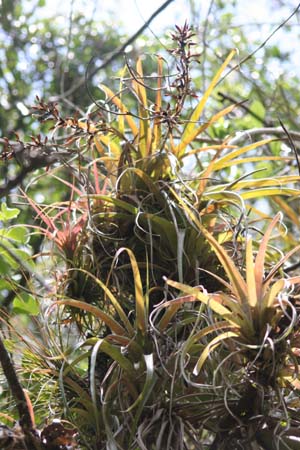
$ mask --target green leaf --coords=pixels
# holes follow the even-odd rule
[[[279,156],[281,151],[282,145],[282,143],[277,141],[278,142],[273,142],[269,144],[269,146],[273,155],[278,156]]]
[[[12,283],[6,279],[2,278],[1,280],[0,278],[0,291],[5,289],[10,290],[12,286]],[[3,274],[1,266],[1,263],[0,264],[0,273]],[[1,262],[1,258],[0,261]]]
[[[253,117],[254,120],[255,118],[255,122],[256,126],[261,126],[263,119],[264,121],[265,115],[265,108],[263,104],[260,101],[256,100],[255,99],[251,105],[250,110],[258,117],[262,119],[262,120]]]
[[[176,147],[176,155],[181,154],[189,143],[199,134],[199,131],[195,131],[196,126],[202,113],[208,99],[216,85],[220,79],[223,72],[235,54],[237,50],[232,50],[229,54],[226,59],[217,72],[214,77],[207,89],[204,93],[202,98],[194,110],[186,127],[182,136],[180,144]]]
[[[281,57],[281,53],[279,47],[275,45],[271,46],[273,47],[269,47],[268,52],[271,57],[275,58],[279,58]]]
[[[4,222],[12,219],[17,217],[19,215],[20,211],[19,209],[15,208],[8,208],[5,202],[4,201],[1,205],[0,216],[0,220]]]
[[[13,311],[15,314],[38,315],[39,313],[39,304],[37,300],[30,294],[26,293],[22,293],[17,296],[13,301]]]
[[[15,241],[19,243],[26,244],[27,240],[28,242],[28,237],[26,228],[22,226],[15,226],[17,227],[12,227],[7,230],[5,236],[7,238],[11,240]]]
[[[134,435],[135,435],[138,423],[143,410],[144,410],[148,399],[152,392],[157,380],[157,376],[154,370],[154,365],[153,354],[145,354],[144,357],[146,368],[146,378],[145,383],[141,392],[138,398],[134,403],[127,411],[132,411],[133,408],[139,405],[134,418],[134,422],[132,427],[130,441],[131,443]]]
[[[95,366],[96,363],[96,357],[99,350],[105,353],[113,360],[117,362],[121,369],[125,371],[127,375],[131,377],[135,377],[136,375],[134,367],[131,361],[127,357],[123,355],[119,348],[117,346],[113,345],[104,339],[92,338],[87,340],[84,345],[88,345],[91,344],[95,346],[92,351],[91,360],[92,365]],[[93,372],[96,370],[94,366]]]
[[[34,263],[29,254],[25,250],[19,249],[14,249],[16,248],[10,250],[13,252],[10,254],[9,253],[4,251],[2,254],[6,259],[12,268],[19,268],[20,266],[28,270],[34,269]],[[1,254],[1,250],[0,248],[0,252]]]
[[[0,272],[2,276],[7,275],[9,271],[9,265],[8,267],[7,263],[1,254],[0,255]]]
[[[7,251],[0,247],[0,265],[1,273],[3,274],[7,274],[10,267],[11,268],[16,269],[18,266],[17,262],[15,260]]]

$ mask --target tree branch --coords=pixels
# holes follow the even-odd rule
[[[282,128],[268,127],[264,127],[260,128],[255,128],[251,129],[241,132],[237,133],[235,137],[233,137],[229,142],[228,140],[228,145],[235,145],[241,141],[242,141],[247,138],[253,137],[259,135],[270,135],[277,136],[282,139],[284,140],[288,140],[285,132]],[[300,132],[292,131],[289,132],[290,137],[296,141],[300,141]]]
[[[245,111],[260,122],[260,123],[266,127],[271,127],[272,124],[264,119],[264,118],[260,116],[253,111],[243,102],[244,103],[239,102],[240,101],[231,96],[220,91],[219,90],[218,94],[222,99],[223,100],[227,100],[231,102],[231,103],[235,103],[237,104],[239,103],[239,107]]]
[[[78,83],[73,86],[67,91],[60,95],[54,97],[55,100],[65,97],[70,95],[82,86],[87,83],[87,80],[92,78],[97,72],[104,69],[110,65],[114,60],[124,53],[126,47],[134,42],[137,38],[151,23],[168,5],[175,0],[166,0],[149,18],[124,44],[117,49],[98,67],[89,73],[89,68],[95,57],[91,58],[88,64],[86,71],[85,76],[80,79]]]
[[[42,145],[38,146],[16,141],[7,141],[0,137],[0,144],[4,144],[4,148],[8,145],[13,157],[20,166],[20,172],[13,178],[8,179],[6,183],[0,187],[0,198],[8,195],[11,190],[20,185],[29,173],[41,168],[48,167],[59,161],[64,161],[64,158],[70,156],[70,152],[66,151],[60,152],[56,150],[55,145]],[[4,160],[5,156],[0,156]]]
[[[41,450],[42,446],[39,439],[35,434],[35,426],[32,408],[31,404],[22,387],[16,373],[14,366],[1,338],[0,336],[0,362],[6,379],[16,403],[19,416],[19,422],[25,437],[25,442],[28,449],[33,450]]]

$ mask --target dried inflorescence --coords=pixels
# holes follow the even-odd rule
[[[202,55],[199,53],[193,53],[191,48],[197,44],[192,39],[195,35],[191,27],[186,22],[183,27],[176,26],[176,32],[171,34],[172,39],[176,45],[174,48],[169,50],[169,53],[176,58],[176,65],[177,73],[175,78],[171,85],[172,90],[170,94],[173,100],[175,100],[175,111],[177,115],[181,114],[187,96],[198,97],[191,87],[191,83],[190,66],[192,62],[198,61],[198,58]]]

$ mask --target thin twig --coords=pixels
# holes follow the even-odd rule
[[[295,10],[289,15],[287,19],[286,19],[272,31],[264,41],[256,48],[249,54],[240,61],[239,62],[239,63],[234,66],[219,80],[218,84],[219,84],[231,73],[235,70],[239,68],[244,63],[253,57],[257,52],[263,48],[272,37],[276,34],[278,30],[284,26],[300,9],[300,3],[299,3]]]
[[[204,23],[203,31],[202,35],[203,49],[201,57],[202,67],[202,79],[203,91],[207,90],[206,89],[206,84],[205,65],[206,55],[208,44],[206,38],[208,29],[209,19],[210,14],[211,14],[214,3],[215,0],[211,0],[209,5]]]
[[[271,127],[271,124],[262,117],[257,114],[253,111],[244,103],[240,103],[239,105],[241,109],[242,109],[248,113],[253,117],[259,121],[266,127]],[[219,91],[218,94],[223,100],[227,100],[231,102],[232,103],[239,103],[239,101],[233,97],[229,95]]]
[[[60,89],[61,95],[64,95],[65,75],[69,69],[70,58],[69,57],[70,52],[71,36],[72,36],[73,20],[74,0],[71,0],[70,5],[69,17],[68,22],[69,20],[69,26],[67,39],[66,52],[66,58],[63,62],[61,69]]]
[[[279,117],[279,121],[284,131],[288,138],[288,141],[290,145],[294,152],[296,159],[298,170],[299,176],[300,174],[300,165],[299,156],[296,148],[290,133],[286,128],[280,118]]]

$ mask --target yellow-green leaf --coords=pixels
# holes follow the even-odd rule
[[[98,308],[97,307],[82,301],[71,299],[64,300],[55,301],[54,305],[59,305],[70,306],[91,313],[95,317],[102,321],[110,328],[112,332],[122,335],[126,334],[125,330],[115,319],[108,314]]]
[[[220,158],[215,162],[214,166],[214,170],[218,170],[224,167],[226,167],[228,162],[234,160],[239,156],[247,152],[263,145],[265,145],[273,141],[275,139],[264,139],[241,148],[230,152],[226,155]]]
[[[278,222],[278,221],[282,220],[282,215],[279,211],[269,225],[266,230],[263,238],[260,244],[255,263],[255,280],[258,299],[262,298],[263,294],[263,283],[264,271],[265,257],[268,243],[271,237],[272,232]]]
[[[246,274],[247,288],[249,305],[254,308],[256,306],[257,302],[257,287],[255,277],[254,266],[253,255],[252,246],[252,242],[251,238],[247,240],[246,249]]]
[[[158,58],[157,80],[157,89],[155,107],[155,112],[158,113],[160,112],[162,103],[162,78],[163,72],[162,63],[162,59],[159,55]],[[153,147],[154,151],[158,150],[160,145],[161,137],[161,127],[160,118],[158,117],[154,119],[153,130]]]
[[[188,294],[189,297],[185,296],[171,301],[170,304],[174,305],[179,304],[187,303],[189,301],[193,301],[197,300],[207,305],[211,309],[232,324],[236,326],[240,325],[239,319],[234,317],[234,316],[230,310],[222,305],[218,302],[210,295],[206,293],[201,292],[197,287],[191,287],[187,285],[168,279],[166,280],[167,284],[179,290],[185,294]],[[170,303],[166,303],[167,306]]]
[[[117,259],[121,252],[126,251],[130,259],[133,274],[135,291],[136,318],[136,325],[139,330],[144,334],[146,333],[147,327],[148,314],[147,305],[145,299],[144,299],[142,283],[139,268],[135,257],[133,252],[128,248],[123,247],[117,251],[115,256],[115,260]]]
[[[138,129],[133,119],[125,106],[116,94],[113,93],[109,88],[102,84],[99,85],[100,89],[104,91],[108,99],[108,101],[111,101],[119,108],[120,112],[124,114],[127,122],[134,136],[138,135]]]
[[[214,77],[208,88],[203,95],[201,100],[193,112],[183,134],[181,142],[176,150],[177,154],[182,152],[189,142],[190,142],[189,137],[194,131],[197,124],[202,113],[206,103],[213,90],[220,79],[223,72],[237,51],[232,50]]]
[[[250,199],[259,197],[262,198],[266,196],[282,195],[287,196],[296,197],[300,196],[300,190],[295,189],[283,188],[271,188],[261,189],[257,188],[259,189],[254,189],[250,191],[244,192],[240,194],[243,199]]]
[[[193,371],[193,374],[197,376],[199,373],[205,362],[214,349],[220,345],[224,340],[234,337],[238,337],[239,336],[236,332],[230,331],[218,335],[217,337],[216,337],[206,346],[196,364]]]

